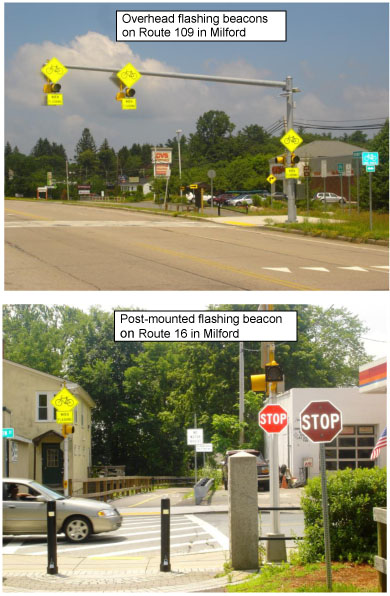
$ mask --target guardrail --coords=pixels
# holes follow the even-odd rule
[[[193,478],[187,477],[155,476],[125,476],[123,477],[113,477],[91,478],[82,481],[83,486],[82,492],[72,493],[76,496],[81,496],[85,498],[92,498],[105,501],[117,497],[127,496],[144,492],[150,492],[158,488],[166,486],[193,486]]]
[[[195,499],[195,503],[196,505],[200,505],[200,504],[209,491],[214,485],[214,478],[208,479],[210,478],[203,478],[198,481],[194,488]]]
[[[302,507],[287,506],[289,507],[258,507],[258,511],[290,511],[295,510],[302,511]],[[277,537],[271,536],[260,536],[258,541],[263,541],[282,540],[286,541],[291,540],[301,540],[305,538],[296,536],[292,537],[278,536]]]
[[[221,209],[229,210],[235,212],[235,213],[239,213],[242,211],[238,211],[237,208],[230,208],[224,205],[221,205],[219,202],[218,204],[218,216],[222,215],[221,214]],[[248,214],[249,208],[248,204],[244,206],[244,205],[240,207],[243,208],[245,208],[245,213]]]

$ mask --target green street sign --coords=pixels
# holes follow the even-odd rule
[[[353,153],[353,157],[357,157],[357,158],[361,157],[363,152],[361,151],[354,151]]]
[[[3,433],[2,438],[14,438],[14,428],[3,428]]]
[[[366,165],[366,172],[375,172],[375,165]]]
[[[344,171],[344,164],[342,163],[338,163],[337,166],[338,171],[341,175]]]

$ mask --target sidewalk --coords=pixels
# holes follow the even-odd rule
[[[81,557],[58,555],[58,575],[47,575],[47,556],[3,555],[3,592],[112,592],[119,591],[142,592],[222,592],[227,584],[244,579],[251,571],[235,571],[221,577],[215,576],[224,572],[224,565],[229,559],[229,551],[215,551],[180,554],[171,554],[171,572],[160,572],[160,553],[143,554],[142,556],[114,556],[105,558]],[[226,491],[216,491],[212,496],[210,504],[196,506],[188,498],[184,506],[181,501],[171,508],[171,515],[228,512],[228,496]],[[126,506],[127,498],[116,501],[116,505],[122,514],[160,514],[159,508],[132,507]],[[301,489],[280,490],[280,506],[299,506]],[[270,504],[270,496],[268,492],[258,494],[258,506],[266,506]]]

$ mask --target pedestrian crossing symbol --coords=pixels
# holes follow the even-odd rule
[[[293,152],[303,141],[303,139],[292,129],[290,129],[280,140],[281,143],[291,152]]]

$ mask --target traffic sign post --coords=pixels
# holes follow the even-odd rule
[[[56,419],[57,423],[62,424],[66,422],[73,422],[73,408],[79,403],[77,399],[65,386],[52,398],[50,403],[53,405],[56,411]],[[68,455],[68,437],[64,435],[64,470],[63,481],[64,495],[69,496],[69,478]]]
[[[324,529],[325,556],[327,585],[328,591],[332,591],[331,553],[330,548],[329,515],[326,476],[325,449],[325,443],[332,442],[342,430],[342,414],[340,410],[329,401],[313,401],[308,404],[300,414],[300,422],[301,432],[314,443],[320,443],[320,464],[322,495],[323,521]]]
[[[187,445],[192,445],[195,447],[194,452],[195,468],[194,466],[195,472],[195,485],[197,482],[197,454],[196,445],[203,444],[203,429],[197,428],[187,429]],[[196,423],[196,415],[195,417],[195,425]]]

